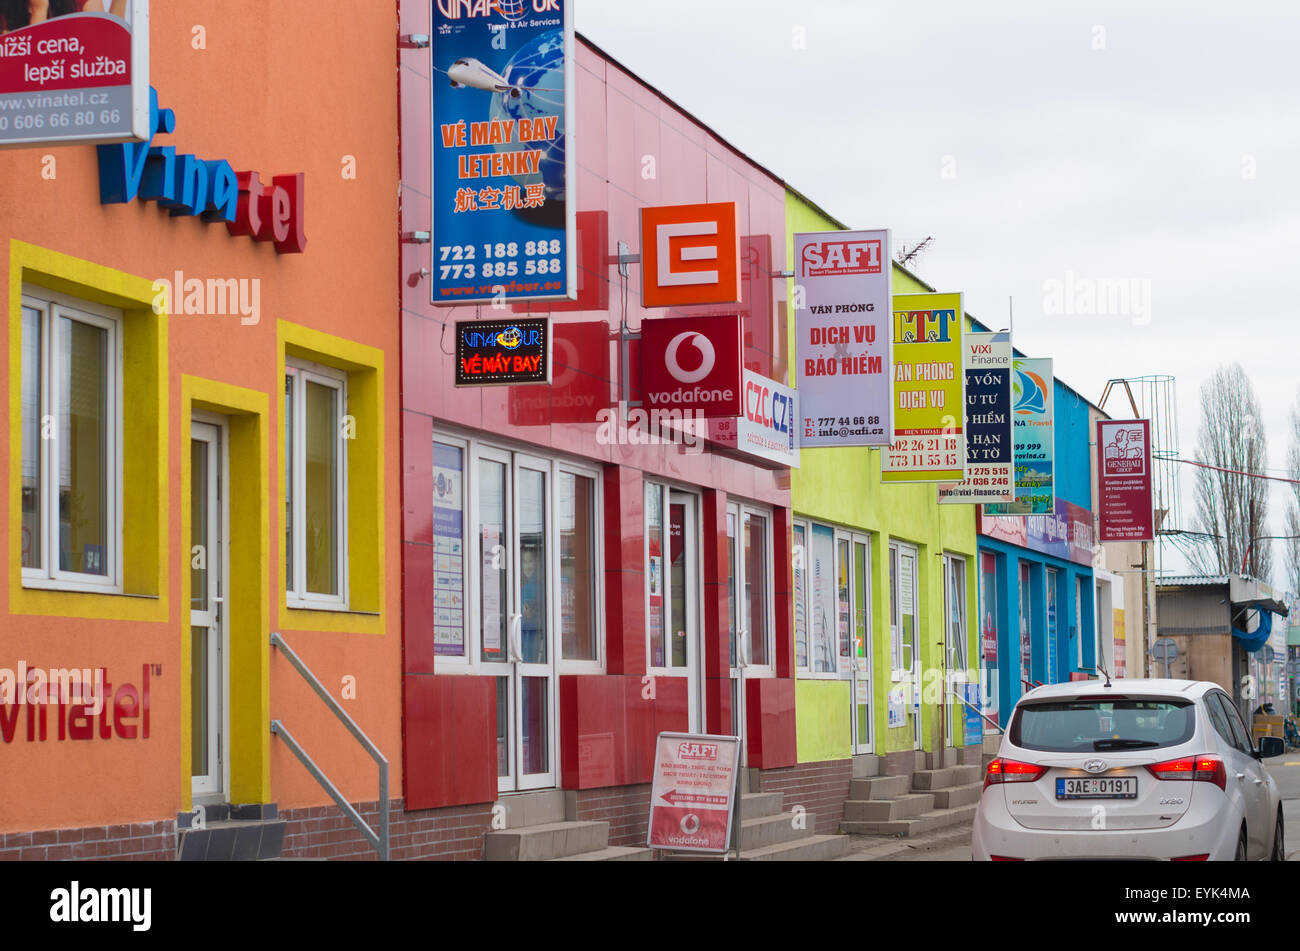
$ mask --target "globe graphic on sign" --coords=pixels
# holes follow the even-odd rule
[[[543,212],[545,216],[563,215],[565,190],[565,98],[565,44],[563,31],[555,30],[540,35],[519,50],[501,73],[508,83],[523,93],[516,98],[510,91],[493,96],[491,115],[492,120],[540,119],[553,116],[557,118],[555,138],[524,144],[542,153],[539,170],[546,200]],[[515,176],[520,185],[537,184],[539,174]],[[520,142],[498,143],[496,150],[500,152],[517,151]]]
[[[525,0],[496,0],[495,7],[501,14],[504,18],[510,21],[516,21],[520,19],[525,15],[526,9],[526,5]]]

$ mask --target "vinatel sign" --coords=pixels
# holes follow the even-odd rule
[[[149,0],[132,0],[124,5],[88,0],[81,12],[50,16],[33,24],[26,1],[7,5],[18,10],[18,24],[5,21],[0,28],[6,31],[0,38],[0,147],[23,147],[147,140],[151,131],[149,111]],[[108,11],[120,7],[125,19]]]
[[[305,178],[303,173],[274,176],[269,186],[263,183],[257,171],[235,171],[227,160],[202,160],[191,154],[178,154],[173,146],[153,146],[153,136],[175,132],[176,120],[173,110],[160,108],[156,90],[149,89],[149,135],[146,142],[98,146],[101,204],[129,203],[135,200],[154,201],[173,215],[201,216],[207,222],[225,221],[229,234],[272,242],[279,253],[301,253],[305,250],[304,199]]]

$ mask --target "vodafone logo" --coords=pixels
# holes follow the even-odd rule
[[[696,384],[708,377],[713,370],[716,363],[716,351],[707,337],[695,332],[688,332],[677,335],[670,342],[665,354],[665,363],[669,373],[675,379],[684,384]],[[683,369],[679,360],[680,347],[690,340],[703,357],[698,369],[691,371]]]
[[[734,315],[685,318],[652,319],[643,322],[641,337],[641,388],[646,407],[701,412],[707,417],[736,417],[742,414],[742,359],[740,317]]]

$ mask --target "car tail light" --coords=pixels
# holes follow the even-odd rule
[[[1184,757],[1145,766],[1156,779],[1211,782],[1222,790],[1226,791],[1226,770],[1223,761],[1216,756],[1202,754],[1192,757]]]
[[[1015,862],[1024,861],[1023,858],[1012,857],[997,855],[990,855],[990,860],[997,862],[999,861],[1004,862]]]
[[[1001,783],[1035,782],[1047,772],[1047,767],[1001,758],[995,758],[989,763],[983,788],[987,789],[989,785]]]
[[[1176,857],[1172,858],[1171,861],[1178,862],[1201,862],[1209,860],[1209,853],[1198,854]]]

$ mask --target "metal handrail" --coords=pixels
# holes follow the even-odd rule
[[[954,699],[968,708],[975,711],[984,720],[994,727],[994,729],[1001,733],[1005,733],[1005,729],[973,704],[949,688],[947,692]]]
[[[303,765],[344,812],[366,840],[378,852],[381,862],[390,860],[388,760],[287,644],[278,632],[272,632],[270,641],[272,647],[280,650],[286,658],[349,731],[376,763],[379,770],[379,829],[378,833],[367,823],[295,740],[279,719],[273,719],[270,725],[272,734],[280,736]]]

